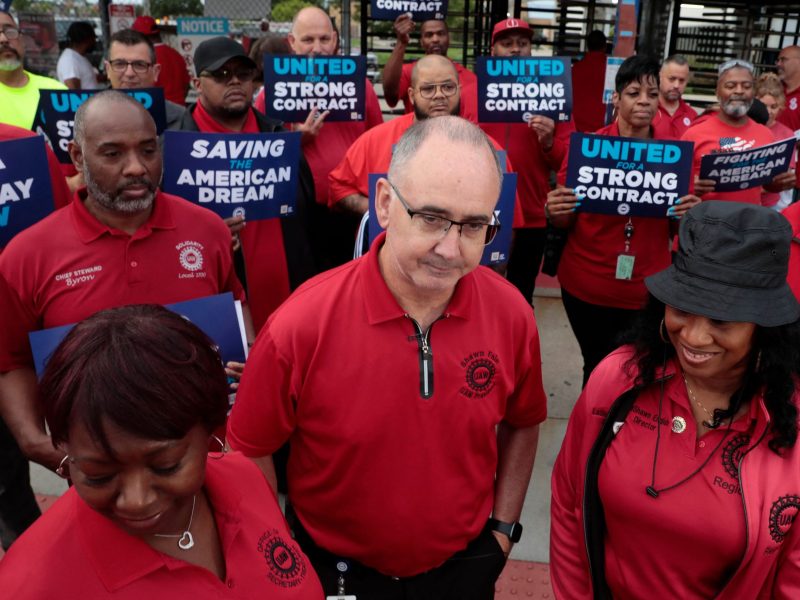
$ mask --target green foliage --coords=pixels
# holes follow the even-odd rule
[[[167,16],[203,16],[203,4],[201,0],[150,0],[149,5],[150,11],[150,15],[155,18],[159,18]]]
[[[271,12],[271,20],[277,22],[290,22],[298,11],[307,6],[321,6],[322,2],[311,0],[281,0],[279,1],[273,1]]]

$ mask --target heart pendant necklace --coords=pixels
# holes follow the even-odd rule
[[[192,510],[189,521],[185,531],[181,534],[153,534],[155,537],[178,538],[177,544],[180,549],[185,551],[191,549],[194,545],[194,540],[190,530],[192,525],[196,504],[196,494],[193,498]]]

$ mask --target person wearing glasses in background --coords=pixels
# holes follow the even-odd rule
[[[760,204],[763,191],[776,193],[793,188],[795,184],[795,173],[793,169],[774,177],[770,183],[744,190],[729,192],[714,192],[714,181],[699,179],[700,162],[703,155],[746,150],[775,143],[774,135],[768,128],[752,120],[747,114],[752,106],[755,92],[754,69],[752,64],[739,58],[721,63],[718,67],[718,78],[716,93],[721,108],[717,113],[687,129],[680,139],[694,143],[693,168],[694,193],[704,200],[724,200]]]
[[[8,12],[0,12],[0,122],[31,130],[39,99],[39,89],[67,89],[65,85],[56,80],[31,73],[24,69],[25,50],[19,27],[13,17]]]
[[[532,310],[511,284],[479,263],[485,245],[492,240],[499,225],[493,216],[503,176],[492,143],[478,127],[456,116],[419,120],[397,141],[386,178],[379,180],[376,197],[377,216],[384,231],[364,256],[307,282],[273,315],[253,347],[228,424],[230,446],[250,457],[272,478],[271,454],[288,439],[292,448],[288,464],[289,500],[294,512],[290,525],[321,579],[325,593],[371,598],[489,599],[513,543],[522,533],[519,520],[535,457],[539,424],[546,418],[546,400],[542,386],[539,338]]]
[[[309,241],[307,219],[310,203],[314,203],[314,187],[312,175],[305,160],[301,157],[300,174],[295,214],[290,217],[254,221],[245,225],[243,217],[232,217],[225,220],[233,233],[240,237],[246,278],[237,264],[237,271],[245,283],[256,329],[260,329],[270,314],[288,297],[292,290],[317,272]],[[229,38],[220,36],[202,42],[195,50],[194,63],[198,77],[193,81],[198,93],[197,103],[187,108],[180,126],[181,130],[215,133],[268,133],[284,131],[281,122],[268,117],[252,108],[254,81],[257,74],[257,65],[249,57],[241,44]]]
[[[112,89],[136,89],[157,87],[162,72],[161,65],[156,63],[156,55],[152,43],[143,34],[131,29],[123,29],[112,35],[109,41],[108,56],[105,62],[106,69]],[[165,98],[166,124],[166,129],[179,129],[182,117],[185,111],[184,107]]]

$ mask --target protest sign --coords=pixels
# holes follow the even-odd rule
[[[572,84],[570,59],[558,57],[478,57],[475,70],[478,80],[478,116],[480,122],[527,122],[531,116],[538,115],[546,116],[557,122],[569,121],[572,110]]]
[[[45,140],[40,136],[30,137],[0,142],[0,248],[5,247],[14,235],[37,222],[53,211],[54,207],[48,162],[45,150]]]
[[[700,171],[699,178],[713,180],[715,183],[714,192],[736,191],[748,189],[769,183],[776,176],[785,172],[789,169],[796,142],[793,137],[768,145],[735,152],[724,152],[706,155],[701,157]],[[729,139],[730,143],[735,144],[734,140]],[[719,143],[726,142],[724,138]]]
[[[57,29],[55,19],[52,13],[19,12],[17,15],[18,25],[25,50],[24,64],[26,70],[53,78],[57,78],[57,63],[60,54]]]
[[[164,172],[162,188],[164,192],[177,195],[199,205],[210,209],[222,217],[242,216],[249,220],[292,216],[295,212],[300,160],[300,132],[245,134],[221,134],[181,131],[166,131],[164,137]]]
[[[501,264],[508,261],[512,236],[512,228],[516,195],[517,173],[504,173],[501,192],[494,213],[501,226],[493,242],[485,247],[480,264],[485,265]],[[387,174],[369,174],[369,217],[368,228],[370,245],[383,230],[378,221],[375,209],[375,193],[377,181],[381,178],[385,178]]]
[[[39,103],[33,125],[33,130],[46,137],[61,164],[72,164],[68,152],[68,144],[73,138],[74,117],[77,110],[88,98],[103,90],[49,90],[41,89]],[[126,93],[141,103],[148,111],[155,121],[157,133],[161,134],[165,128],[166,118],[163,88],[143,88],[119,90],[120,93]]]
[[[264,60],[264,92],[267,115],[285,122],[304,122],[313,108],[319,112],[330,111],[325,121],[359,121],[365,119],[366,67],[366,57],[271,55],[265,55]]]
[[[109,24],[109,28],[112,35],[117,32],[124,29],[130,29],[135,21],[135,8],[133,4],[108,4]]]
[[[178,39],[178,51],[183,58],[191,75],[196,76],[193,59],[196,48],[201,42],[220,36],[227,36],[229,31],[229,22],[227,18],[205,17],[197,17],[195,18],[177,18],[176,30]]]
[[[403,14],[408,14],[415,22],[423,22],[429,20],[443,20],[447,17],[448,5],[448,0],[371,0],[370,7],[370,15],[372,19],[393,21]]]
[[[218,347],[223,361],[245,362],[247,347],[243,322],[240,317],[241,311],[236,305],[230,292],[167,305],[166,308],[183,316],[200,328]],[[29,338],[37,376],[41,377],[47,361],[57,347],[75,324],[61,326],[29,333]]]
[[[668,209],[680,198],[688,193],[692,165],[693,143],[667,140],[648,140],[590,134],[572,133],[570,141],[566,185],[573,188],[576,194],[584,196],[579,211],[584,212],[630,216],[653,217],[666,217]]]
[[[13,0],[0,0],[0,11],[5,12],[9,12],[12,1]]]
[[[607,57],[602,101],[605,107],[605,115],[604,122],[606,126],[614,121],[614,107],[612,101],[612,97],[615,90],[615,85],[616,75],[622,63],[626,59],[617,57]]]

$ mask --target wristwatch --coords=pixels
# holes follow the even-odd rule
[[[489,518],[488,523],[492,530],[497,531],[507,536],[512,543],[517,543],[521,539],[523,527],[519,522],[510,523],[497,520],[493,518]]]

